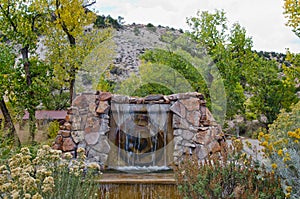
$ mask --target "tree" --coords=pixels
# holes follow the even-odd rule
[[[4,130],[8,130],[7,138],[10,139],[14,140],[14,142],[16,146],[20,146],[20,141],[16,132],[15,126],[14,126],[12,118],[9,112],[4,99],[3,97],[8,90],[9,86],[10,86],[11,78],[14,74],[14,69],[13,67],[15,63],[15,56],[12,52],[12,49],[8,47],[2,43],[0,43],[0,108],[4,117]]]
[[[88,31],[84,31],[86,27],[92,25],[96,18],[96,15],[85,7],[92,4],[82,0],[75,0],[71,1],[65,0],[50,0],[48,3],[48,19],[47,24],[48,26],[46,42],[45,43],[48,49],[48,57],[54,68],[54,73],[63,86],[67,81],[70,94],[70,104],[72,104],[72,99],[74,95],[74,90],[76,74],[80,69],[85,56],[98,44],[106,39],[111,34],[107,31],[104,33],[100,37],[95,34],[88,34]],[[101,32],[93,32],[98,34]]]
[[[234,24],[231,30],[231,34],[228,34],[227,20],[223,11],[219,11],[217,10],[213,15],[208,12],[198,12],[196,17],[192,17],[188,19],[188,23],[192,30],[190,33],[191,38],[198,43],[198,48],[204,48],[212,60],[211,65],[216,65],[219,70],[223,80],[226,92],[227,100],[227,111],[226,115],[228,119],[238,113],[244,113],[244,109],[243,105],[245,101],[245,98],[243,93],[245,88],[243,87],[241,82],[242,76],[242,71],[246,68],[245,63],[249,50],[244,50],[246,49],[251,48],[251,42],[249,43],[244,30],[240,25]],[[245,59],[240,59],[242,55]]]
[[[300,1],[296,0],[285,0],[284,5],[284,10],[285,8],[284,14],[288,21],[286,25],[292,28],[293,32],[299,37],[300,37]]]
[[[253,95],[250,99],[253,106],[252,111],[258,115],[262,114],[266,116],[267,120],[265,123],[266,128],[268,129],[268,125],[273,123],[279,113],[281,109],[289,109],[290,105],[297,102],[297,98],[295,94],[295,88],[293,85],[284,83],[285,78],[280,78],[278,74],[279,73],[277,64],[273,61],[266,60],[257,56],[253,62],[251,74],[247,77],[247,82],[250,86],[252,95]]]
[[[279,76],[279,70],[277,64],[273,61],[262,58],[252,51],[252,40],[246,36],[246,30],[236,23],[229,29],[226,24],[226,20],[225,13],[217,10],[215,13],[211,14],[207,12],[198,12],[197,17],[188,18],[188,22],[192,29],[190,36],[199,44],[198,48],[205,48],[208,54],[216,65],[221,73],[226,91],[227,99],[227,118],[229,119],[237,114],[247,115],[249,111],[258,116],[263,115],[267,116],[266,127],[273,122],[281,108],[288,108],[292,103],[296,102],[295,89],[291,86],[284,83],[285,78]],[[252,102],[249,107],[249,100]]]
[[[35,113],[36,105],[39,105],[39,99],[35,96],[39,93],[34,90],[40,88],[39,85],[36,85],[38,77],[34,77],[33,63],[38,63],[33,55],[35,54],[37,46],[39,34],[44,30],[45,19],[44,11],[37,6],[43,3],[39,0],[3,0],[0,4],[0,31],[11,44],[12,46],[16,47],[20,46],[19,51],[22,57],[21,62],[18,63],[16,67],[16,74],[14,82],[15,84],[14,91],[10,94],[14,95],[16,103],[22,101],[22,103],[17,103],[22,107],[29,112],[30,128],[29,130],[33,141],[34,138],[35,126]],[[35,82],[32,78],[36,78]]]

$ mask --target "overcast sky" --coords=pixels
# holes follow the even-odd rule
[[[281,52],[286,52],[286,48],[288,48],[293,52],[300,52],[300,38],[296,37],[289,27],[285,27],[286,20],[283,15],[283,4],[284,0],[98,0],[95,7],[99,14],[110,15],[115,18],[122,15],[126,24],[137,23],[145,24],[150,23],[157,25],[167,26],[187,30],[186,18],[189,17],[195,16],[198,10],[202,11],[206,10],[213,11],[216,9],[222,9],[226,12],[226,16],[229,24],[237,22],[246,28],[247,36],[252,37],[254,49],[259,50]]]

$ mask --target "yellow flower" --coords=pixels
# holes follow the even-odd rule
[[[279,156],[283,156],[283,150],[281,149],[280,150],[279,149],[277,153]]]
[[[278,168],[277,167],[277,166],[274,162],[272,165],[273,170],[274,169]]]
[[[290,198],[290,193],[287,193],[285,194],[286,198]]]
[[[261,143],[261,146],[267,147],[268,146],[268,142],[266,141],[265,141]]]
[[[286,189],[286,190],[289,194],[292,190],[292,187],[291,186],[287,186]]]

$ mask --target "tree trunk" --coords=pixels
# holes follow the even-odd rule
[[[35,139],[36,123],[35,114],[35,110],[31,110],[27,112],[29,112],[29,130],[31,141],[31,143],[34,143]]]
[[[75,93],[74,92],[75,79],[71,78],[69,85],[70,87],[69,86],[70,98],[70,106],[72,106],[73,98]]]
[[[24,63],[25,76],[27,85],[29,88],[32,82],[31,79],[30,65],[29,58],[29,46],[27,45],[21,49],[22,58]],[[35,108],[30,108],[28,109],[29,115],[29,132],[31,137],[31,141],[33,144],[35,137],[35,132],[36,128],[35,119]],[[34,92],[32,91],[30,91],[29,94],[30,96],[34,96]]]
[[[22,58],[24,62],[24,67],[26,80],[27,86],[30,86],[31,84],[31,78],[30,69],[29,54],[29,47],[27,44],[25,47],[21,49]]]
[[[4,100],[3,97],[0,97],[0,108],[4,117],[4,130],[8,130],[7,138],[8,137],[10,139],[14,139],[14,142],[15,146],[20,146],[21,144],[18,135],[17,135],[15,127],[12,121],[11,117],[7,108]]]
[[[74,89],[75,83],[75,81],[77,70],[73,65],[70,72],[70,73],[69,90],[70,88],[70,104],[72,107],[73,98],[75,95]],[[72,48],[75,47],[76,43],[76,39],[68,32],[70,31],[65,31],[68,37],[69,43]]]

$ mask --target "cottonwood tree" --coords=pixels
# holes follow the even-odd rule
[[[226,91],[227,99],[227,117],[228,119],[237,114],[244,114],[250,111],[258,116],[264,115],[268,118],[265,122],[266,127],[274,121],[281,108],[288,108],[292,103],[296,101],[294,90],[291,86],[286,86],[283,81],[284,79],[279,77],[279,70],[277,64],[273,61],[267,60],[261,57],[258,57],[256,53],[252,51],[252,40],[246,36],[246,31],[239,24],[235,24],[230,28],[227,27],[227,20],[223,11],[217,11],[214,13],[202,12],[198,12],[196,17],[189,18],[188,22],[192,29],[190,36],[198,43],[201,48],[206,48],[208,54],[212,59],[221,73]],[[245,108],[250,99],[251,105],[251,110]],[[248,101],[245,95],[246,91],[248,94]]]
[[[284,14],[288,21],[286,25],[292,28],[293,32],[299,37],[300,37],[300,1],[296,0],[285,0],[284,3],[284,10],[285,8]]]
[[[47,31],[45,41],[48,53],[47,58],[49,62],[54,68],[54,72],[57,82],[61,84],[61,86],[67,86],[70,93],[70,104],[72,104],[72,99],[75,93],[74,90],[76,76],[79,70],[83,70],[83,64],[85,59],[94,49],[94,48],[107,39],[111,37],[111,29],[99,30],[92,29],[92,24],[96,19],[96,15],[86,8],[94,2],[88,2],[81,0],[50,0],[48,3],[48,11]],[[97,66],[97,63],[93,64]]]
[[[245,49],[249,48],[248,43],[238,42],[234,43],[235,41],[242,40],[248,40],[245,36],[242,28],[237,24],[234,25],[231,30],[231,34],[228,34],[227,20],[224,11],[217,11],[212,14],[206,11],[204,12],[198,12],[196,17],[188,18],[187,22],[191,28],[190,36],[197,43],[199,48],[205,48],[207,53],[211,58],[213,62],[211,65],[215,64],[218,68],[223,79],[223,82],[226,90],[227,102],[227,111],[226,115],[228,119],[238,113],[243,113],[244,111],[243,103],[245,102],[244,89],[240,81],[242,75],[241,74],[244,69],[242,61],[239,56],[243,53],[245,58],[247,51],[241,53],[240,49]]]
[[[6,105],[4,98],[5,93],[9,90],[10,84],[11,86],[12,77],[14,74],[15,56],[12,52],[12,49],[7,46],[3,43],[0,43],[0,109],[2,112],[4,119],[4,130],[8,130],[7,138],[10,139],[14,140],[14,144],[17,146],[20,146],[20,141],[15,128],[12,117],[11,116]]]
[[[39,85],[43,80],[39,81],[40,65],[35,56],[39,35],[44,31],[45,17],[44,10],[39,7],[41,0],[2,0],[0,3],[0,30],[2,35],[9,41],[11,45],[18,49],[18,54],[21,54],[21,59],[16,65],[16,74],[14,82],[15,84],[11,94],[13,95],[12,99],[19,105],[22,112],[26,109],[29,113],[29,129],[32,141],[34,140],[34,133],[36,128],[35,123],[35,114],[36,106],[40,103],[40,99],[38,96],[40,91],[41,85]]]

